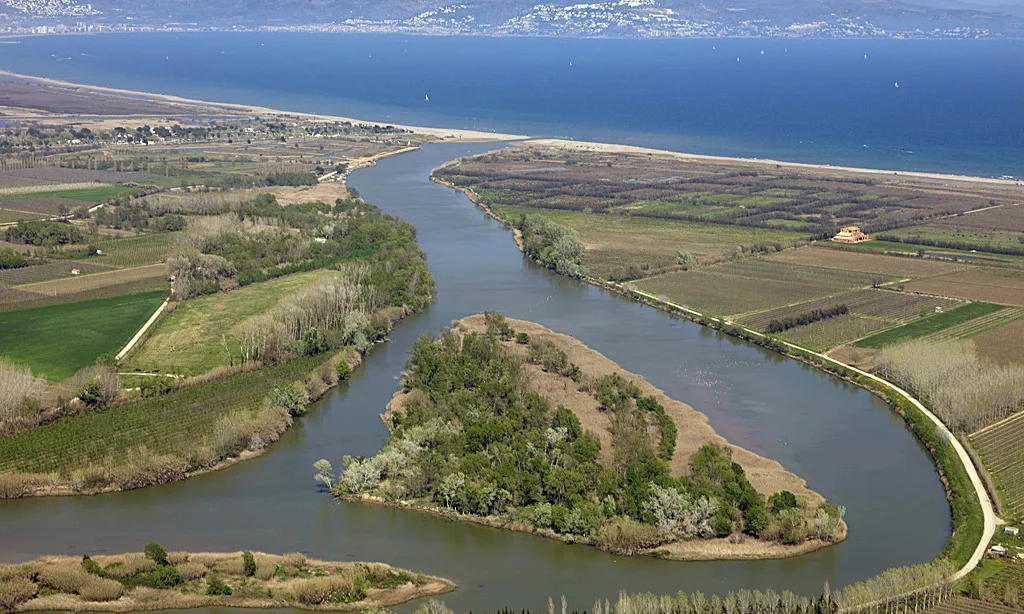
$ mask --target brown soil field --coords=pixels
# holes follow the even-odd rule
[[[1,285],[0,286],[0,304],[8,302],[14,302],[20,300],[26,300],[34,298],[39,298],[38,294],[33,293]]]
[[[733,460],[743,467],[752,485],[762,494],[770,494],[786,489],[816,504],[825,500],[819,494],[809,489],[805,481],[787,470],[778,462],[762,457],[728,442],[709,425],[707,417],[690,406],[670,398],[639,375],[628,372],[606,357],[571,337],[557,333],[538,324],[507,318],[508,322],[516,332],[526,332],[532,340],[550,341],[567,353],[569,361],[577,365],[585,376],[597,379],[609,374],[618,373],[631,381],[640,388],[643,394],[655,397],[678,426],[676,449],[670,464],[672,475],[689,473],[689,457],[704,444],[713,443],[730,447],[733,452]],[[575,413],[585,428],[593,431],[602,440],[602,455],[611,454],[611,422],[608,414],[598,409],[598,403],[589,392],[582,391],[569,379],[554,373],[546,373],[538,365],[526,364],[525,368],[528,375],[525,379],[533,389],[549,399],[553,406],[563,405]],[[475,315],[452,323],[456,332],[485,332],[484,315]],[[525,357],[528,347],[509,340],[504,346]]]
[[[6,241],[0,240],[0,249],[10,249],[18,253],[24,253],[33,251],[36,246],[17,243],[11,243]]]
[[[0,311],[8,311],[40,307],[51,305],[68,303],[92,299],[126,295],[157,290],[168,290],[168,282],[166,276],[143,278],[136,280],[98,287],[87,287],[73,293],[43,294],[24,291],[24,287],[20,287],[5,299],[0,294]],[[16,289],[6,288],[0,292]]]
[[[134,268],[118,270],[25,285],[20,289],[53,296],[76,293],[148,279],[166,279],[168,274],[167,266],[163,263]]]
[[[126,589],[121,597],[111,601],[89,600],[73,593],[51,591],[18,605],[14,611],[88,611],[119,612],[220,607],[259,608],[299,608],[303,610],[342,611],[378,609],[448,592],[456,588],[453,582],[443,578],[410,572],[379,563],[343,563],[309,559],[299,554],[281,555],[251,552],[258,564],[280,569],[296,563],[292,577],[283,572],[273,574],[267,579],[244,577],[242,562],[243,553],[191,553],[171,552],[167,558],[180,566],[191,565],[190,572],[204,576],[216,571],[222,580],[236,592],[227,596],[210,596],[205,594],[206,581],[199,579],[190,579],[175,589],[157,589],[144,586]],[[326,601],[316,604],[297,601],[292,592],[313,577],[328,576],[363,574],[368,583],[365,597],[357,601]],[[82,558],[75,556],[47,556],[22,565],[46,572],[64,572],[60,577],[69,578],[82,568]],[[392,577],[403,572],[410,580],[390,588],[375,586],[374,577]],[[101,568],[114,563],[125,563],[126,557],[143,555],[97,555],[92,558]]]
[[[941,275],[950,273],[965,268],[961,265],[917,258],[880,255],[819,246],[808,246],[778,253],[768,258],[781,262],[887,275],[899,278]]]
[[[1001,269],[976,266],[964,271],[938,277],[906,283],[906,290],[1008,305],[1024,306],[1024,271],[1013,269]]]
[[[770,320],[799,315],[814,310],[844,304],[855,314],[885,320],[888,326],[918,318],[922,313],[929,314],[933,313],[936,307],[947,309],[959,304],[958,300],[935,297],[878,289],[864,289],[840,295],[751,314],[742,319],[743,323],[758,329],[765,327]]]
[[[974,231],[999,230],[1024,233],[1024,210],[1020,203],[1013,203],[999,207],[935,221],[930,225],[939,227],[968,229]]]
[[[72,275],[71,270],[78,269],[82,275],[114,270],[112,267],[96,264],[73,261],[57,261],[44,264],[14,269],[0,270],[0,283],[13,286],[29,284],[68,277]]]
[[[891,326],[891,324],[883,320],[865,317],[852,313],[847,314],[796,327],[779,334],[785,340],[816,351],[824,351],[842,344],[854,341]]]
[[[8,187],[7,182],[13,180],[27,182],[23,185],[30,185],[34,186],[52,184],[64,184],[90,182],[109,183],[136,181],[149,178],[152,176],[138,172],[118,172],[107,170],[93,170],[58,167],[39,167],[24,169],[11,169],[0,171],[0,187]]]
[[[845,345],[834,349],[828,353],[829,356],[846,364],[866,371],[870,371],[875,368],[876,364],[874,355],[877,350]]]
[[[65,198],[54,197],[52,198],[30,198],[0,202],[0,209],[56,216],[59,212],[59,206],[63,204],[69,211],[75,207],[81,207],[84,202]]]
[[[1024,365],[1024,319],[1020,319],[1003,326],[981,333],[973,337],[976,349],[979,355],[992,359],[1002,364],[1015,363]]]
[[[5,224],[22,221],[26,221],[42,219],[48,216],[43,214],[33,213],[13,210],[4,208],[0,208],[0,224]]]
[[[348,198],[349,194],[343,181],[319,183],[315,186],[261,188],[257,192],[274,194],[279,205],[292,205],[320,201],[333,206],[337,198]]]

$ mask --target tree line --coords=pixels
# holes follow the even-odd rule
[[[796,327],[805,325],[826,319],[846,314],[850,311],[846,304],[840,304],[825,308],[818,308],[800,314],[795,316],[787,316],[770,320],[766,326],[766,331],[770,334],[777,334]]]

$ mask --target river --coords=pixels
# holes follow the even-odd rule
[[[681,589],[720,592],[741,588],[769,588],[816,594],[827,579],[834,587],[864,579],[887,567],[928,561],[940,551],[951,532],[948,505],[933,465],[901,420],[873,395],[796,362],[537,267],[524,260],[506,231],[457,192],[428,181],[430,169],[452,158],[495,148],[493,144],[432,144],[352,173],[349,182],[368,201],[415,224],[437,283],[436,300],[426,312],[400,323],[387,343],[376,347],[350,381],[318,403],[266,455],[186,482],[90,497],[26,499],[0,502],[0,563],[59,553],[113,553],[135,550],[154,539],[170,550],[206,551],[248,549],[275,552],[301,551],[324,559],[380,561],[453,579],[460,587],[444,599],[457,611],[493,611],[504,606],[544,611],[548,596],[567,595],[571,609],[589,609],[596,597],[614,599],[619,590],[673,592]],[[413,341],[427,330],[436,332],[454,319],[491,309],[569,334],[709,416],[712,425],[731,442],[781,462],[834,503],[846,505],[850,536],[845,543],[802,557],[782,561],[690,563],[610,556],[593,548],[445,520],[413,512],[332,500],[313,483],[311,463],[325,457],[338,467],[343,455],[371,455],[385,442],[386,431],[378,416],[393,393]]]

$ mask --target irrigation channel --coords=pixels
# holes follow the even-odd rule
[[[769,588],[816,595],[826,580],[836,587],[864,579],[888,567],[930,561],[942,548],[950,534],[949,510],[934,466],[900,418],[871,394],[795,361],[532,265],[520,254],[507,231],[471,204],[464,195],[428,181],[429,170],[450,159],[495,148],[495,144],[433,144],[354,172],[348,180],[370,202],[415,224],[437,283],[436,299],[429,310],[398,325],[389,343],[378,346],[348,384],[321,400],[265,456],[181,483],[92,497],[0,501],[0,562],[13,562],[45,554],[112,553],[138,549],[153,538],[170,549],[197,551],[250,549],[271,552],[303,551],[322,559],[378,561],[452,578],[460,587],[444,599],[458,611],[493,611],[503,606],[545,611],[548,596],[566,595],[571,608],[588,609],[597,597],[614,599],[619,590],[668,592],[701,590],[707,593],[743,588]],[[850,534],[847,542],[794,560],[690,563],[611,556],[592,548],[371,505],[333,502],[312,480],[311,463],[324,457],[339,467],[343,455],[372,455],[387,437],[379,416],[393,392],[413,341],[426,331],[437,331],[457,318],[492,309],[570,334],[705,414],[718,432],[734,443],[781,462],[833,502],[846,506]]]

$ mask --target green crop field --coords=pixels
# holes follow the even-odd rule
[[[35,192],[27,194],[12,194],[0,195],[0,202],[40,198],[65,198],[90,203],[101,203],[108,199],[138,189],[126,186],[111,185],[93,188],[76,189],[47,192]]]
[[[316,271],[286,276],[226,292],[195,298],[183,303],[171,314],[159,322],[143,345],[132,353],[127,364],[129,370],[169,372],[179,374],[195,374],[204,373],[215,367],[229,364],[222,347],[222,339],[226,339],[232,352],[237,356],[238,352],[237,342],[232,336],[232,329],[246,318],[262,313],[277,305],[281,299],[320,280],[338,276],[336,271]]]
[[[17,471],[35,473],[66,472],[92,462],[123,459],[141,444],[157,454],[177,453],[183,456],[197,448],[197,444],[210,436],[218,419],[236,410],[262,410],[265,397],[274,386],[299,379],[331,357],[328,353],[246,373],[237,374],[200,385],[183,388],[165,395],[130,403],[100,412],[92,412],[71,416],[49,424],[5,438],[0,449],[0,472]]]
[[[120,350],[146,321],[167,296],[161,291],[100,299],[0,313],[0,357],[12,363],[30,367],[35,374],[57,382],[69,377],[78,370],[93,363],[97,356]]]
[[[857,347],[872,348],[879,348],[895,342],[927,336],[947,328],[961,324],[973,319],[987,315],[1006,308],[1002,305],[980,302],[966,304],[933,316],[921,319],[868,337],[856,343]]]

